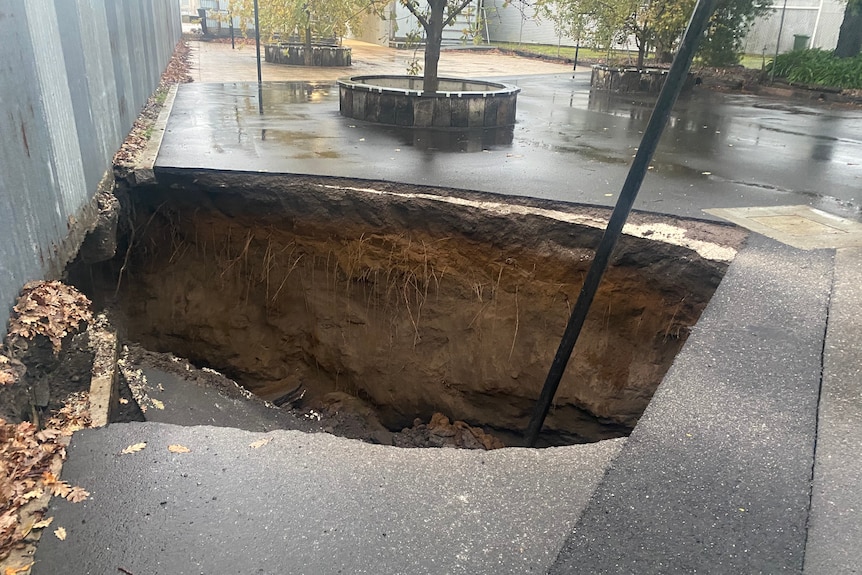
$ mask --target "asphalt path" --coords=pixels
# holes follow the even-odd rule
[[[265,83],[262,90],[264,114],[258,112],[258,92],[256,83],[196,83],[180,86],[155,167],[196,168],[350,177],[466,189],[598,205],[613,205],[651,113],[652,100],[590,92],[588,72],[494,78],[520,86],[517,124],[509,129],[461,132],[410,129],[372,124],[339,116],[337,87],[331,82]],[[862,111],[783,101],[757,96],[718,93],[698,88],[677,104],[635,205],[636,209],[693,217],[708,217],[702,209],[778,205],[808,205],[858,220],[862,206]]]

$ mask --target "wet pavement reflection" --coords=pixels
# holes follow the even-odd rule
[[[462,131],[409,129],[365,123],[338,115],[338,88],[332,83],[285,82],[262,85],[263,114],[259,114],[257,83],[191,84],[180,86],[156,166],[313,174],[374,179],[472,189],[610,206],[614,202],[651,113],[654,99],[590,92],[588,73],[502,79],[521,87],[516,126],[504,129]],[[794,204],[806,204],[858,219],[862,205],[862,112],[739,94],[724,94],[698,89],[678,101],[642,189],[636,208],[703,218],[702,208]]]

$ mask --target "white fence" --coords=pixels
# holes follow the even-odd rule
[[[796,42],[812,48],[834,49],[837,43],[839,29],[843,19],[845,4],[840,0],[788,0],[786,9],[782,0],[773,3],[774,12],[768,16],[757,20],[747,36],[744,45],[744,52],[752,54],[761,53],[774,54],[779,37],[779,26],[781,30],[779,52],[785,52],[793,49]],[[802,36],[808,37],[808,41],[796,38]],[[781,21],[782,11],[784,15],[784,21],[781,27]]]

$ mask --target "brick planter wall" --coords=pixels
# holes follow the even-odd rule
[[[265,44],[265,61],[270,63],[305,66],[305,45],[296,43],[283,43],[279,44]],[[351,66],[351,48],[345,47],[322,45],[312,45],[312,52],[313,66],[332,67],[340,67]]]
[[[519,88],[501,83],[449,78],[440,78],[439,89],[435,94],[422,92],[422,78],[413,76],[358,76],[338,80],[341,115],[365,121],[401,126],[451,128],[494,128],[514,125],[517,99]]]
[[[601,65],[592,66],[591,87],[598,90],[622,93],[634,92],[647,93],[659,93],[667,78],[668,70],[659,68],[648,68],[640,70],[633,68],[613,68]],[[694,75],[690,72],[683,87],[683,92],[691,90],[694,85]]]

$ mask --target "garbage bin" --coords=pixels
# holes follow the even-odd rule
[[[803,50],[808,47],[808,43],[811,37],[807,35],[794,35],[793,50]]]

